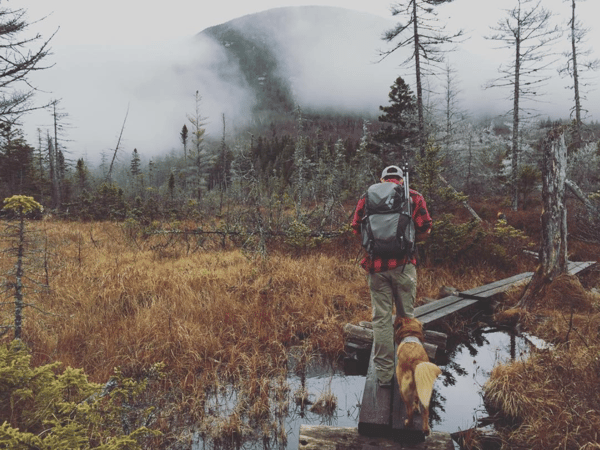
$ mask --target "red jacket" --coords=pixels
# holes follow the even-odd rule
[[[427,209],[425,200],[421,194],[410,188],[410,194],[413,212],[412,215],[415,226],[416,238],[417,242],[425,240],[428,236],[431,230],[432,220]],[[375,257],[372,261],[368,254],[361,260],[360,265],[367,271],[371,273],[381,272],[393,269],[399,266],[409,263],[416,265],[416,258],[414,254],[401,258],[394,258],[386,259],[379,257]],[[363,196],[359,201],[355,210],[351,226],[355,234],[359,235],[361,232],[361,222],[364,215],[364,209],[367,197]],[[402,184],[402,182],[394,179],[386,181],[398,184]]]

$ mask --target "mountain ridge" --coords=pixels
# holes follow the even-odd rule
[[[375,65],[378,55],[375,45],[382,43],[381,36],[391,25],[391,21],[372,15],[344,8],[324,6],[275,7],[262,12],[250,14],[207,28],[193,38],[198,45],[215,45],[220,55],[210,67],[215,76],[232,84],[236,90],[244,90],[251,99],[250,113],[260,121],[293,113],[298,107],[311,111],[374,115],[387,100],[387,93],[395,78],[389,64]]]

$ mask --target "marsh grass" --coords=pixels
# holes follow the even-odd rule
[[[335,414],[337,407],[337,398],[331,389],[331,379],[326,388],[320,394],[310,409],[311,412],[324,416],[332,416]]]
[[[598,294],[584,288],[577,277],[562,274],[547,286],[531,311],[523,311],[514,307],[517,301],[520,290],[516,289],[508,295],[502,312],[497,313],[498,321],[513,324],[519,323],[533,334],[553,344],[552,350],[541,350],[534,352],[529,359],[498,366],[493,369],[489,380],[483,387],[485,400],[489,408],[500,413],[502,419],[500,430],[504,443],[503,448],[536,449],[562,448],[567,449],[585,449],[600,448],[600,333],[600,298]]]
[[[290,404],[299,401],[305,407],[313,394],[306,391],[290,393],[286,381],[289,369],[303,373],[317,355],[335,359],[342,355],[344,346],[343,325],[371,319],[370,297],[364,273],[357,265],[361,249],[357,240],[344,236],[300,249],[291,247],[285,241],[271,242],[266,255],[240,248],[240,242],[194,234],[169,233],[169,226],[152,224],[152,232],[132,228],[128,224],[102,223],[67,223],[51,221],[31,224],[44,231],[49,289],[28,289],[26,310],[22,337],[31,349],[34,365],[52,362],[83,369],[91,381],[105,384],[117,366],[124,376],[145,379],[154,363],[163,362],[165,378],[153,381],[142,401],[157,408],[153,426],[163,432],[163,441],[153,443],[153,448],[165,448],[189,441],[197,434],[217,447],[235,446],[250,438],[285,445],[287,438],[285,420]],[[514,265],[510,274],[483,262],[470,265],[420,266],[417,305],[423,297],[436,298],[441,285],[447,285],[464,290],[524,271],[525,261]],[[324,392],[314,400],[325,414],[335,409],[336,399],[332,392]],[[1,258],[0,270],[7,271],[12,261]],[[455,331],[463,326],[459,319],[447,325]],[[10,307],[1,308],[2,319],[10,318]],[[182,229],[194,229],[195,224],[177,224]],[[574,317],[577,328],[584,318]],[[564,337],[565,327],[556,332]],[[595,324],[586,325],[590,333]]]
[[[215,442],[237,442],[257,434],[285,437],[280,420],[289,401],[284,382],[273,385],[273,380],[286,380],[289,348],[300,349],[301,359],[307,360],[317,353],[335,358],[343,351],[343,325],[349,321],[368,318],[370,308],[363,275],[348,251],[326,247],[313,254],[290,256],[275,249],[265,258],[254,258],[237,249],[205,241],[191,243],[192,237],[154,236],[132,239],[131,231],[113,223],[80,224],[55,222],[35,224],[46,228],[48,247],[52,249],[49,275],[50,291],[29,290],[28,302],[36,307],[26,310],[23,338],[32,350],[33,365],[59,361],[65,366],[83,368],[93,382],[105,383],[118,366],[125,376],[144,379],[148,368],[158,361],[165,364],[166,379],[154,386],[154,402],[171,415],[170,419],[158,418],[156,424],[168,432],[175,427],[174,421],[200,423],[200,433]],[[228,389],[236,393],[230,411],[211,402]],[[2,309],[3,317],[10,318],[11,310]],[[0,263],[6,269],[11,262],[3,259]]]

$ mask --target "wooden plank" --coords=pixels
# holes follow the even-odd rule
[[[586,262],[569,262],[568,265],[569,273],[574,275],[580,273],[597,264],[597,262],[595,261],[588,261]]]
[[[359,418],[358,431],[361,435],[372,437],[390,437],[391,433],[391,425],[390,427],[391,416],[392,388],[380,388],[378,385],[376,371],[374,363],[374,351],[372,348],[371,356],[365,382]]]
[[[351,342],[359,347],[371,348],[373,341],[373,329],[348,323],[344,326],[344,331],[345,337],[347,342]]]
[[[488,284],[467,290],[460,293],[461,294],[471,295],[486,298],[498,293],[508,290],[518,283],[526,281],[533,276],[533,272],[526,272]]]
[[[445,350],[447,345],[447,334],[431,330],[424,330],[425,342],[434,345],[441,350]]]
[[[415,315],[425,324],[430,325],[442,319],[446,316],[472,307],[476,303],[478,298],[484,299],[501,292],[508,290],[516,284],[528,280],[533,276],[533,272],[526,272],[499,281],[458,293],[471,298],[454,297],[454,296],[444,298],[415,309]],[[569,262],[568,266],[570,274],[576,274],[581,272],[596,264],[593,260],[586,262]]]
[[[434,301],[424,305],[419,306],[414,309],[414,315],[418,318],[425,315],[430,313],[444,308],[455,303],[464,300],[460,297],[456,296],[448,296],[438,300]]]
[[[299,432],[299,441],[298,450],[367,450],[390,449],[399,449],[399,444],[391,439],[382,437],[369,437],[361,435],[356,428],[344,427],[330,427],[319,425],[307,425],[301,424]],[[450,433],[438,432],[433,431],[425,441],[417,445],[403,448],[409,448],[417,450],[453,450],[454,447]]]
[[[394,377],[393,384],[392,419],[391,421],[392,433],[392,439],[403,444],[415,445],[424,441],[426,437],[422,431],[422,416],[415,412],[413,420],[414,424],[414,428],[406,428],[404,424],[407,414],[406,407],[402,399],[399,390],[399,386],[395,375]]]
[[[436,310],[423,316],[418,317],[421,322],[425,325],[429,325],[430,326],[436,322],[443,319],[449,315],[461,311],[463,311],[477,304],[479,300],[465,299],[461,299],[461,301],[453,303],[449,305],[442,309]]]

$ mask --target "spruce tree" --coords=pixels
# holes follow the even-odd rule
[[[384,163],[397,163],[402,160],[407,162],[413,155],[412,149],[418,142],[418,128],[416,112],[417,108],[416,98],[406,82],[402,77],[398,77],[393,84],[389,93],[389,105],[378,108],[384,113],[377,119],[381,122],[385,124],[381,131],[374,138],[383,145]]]

